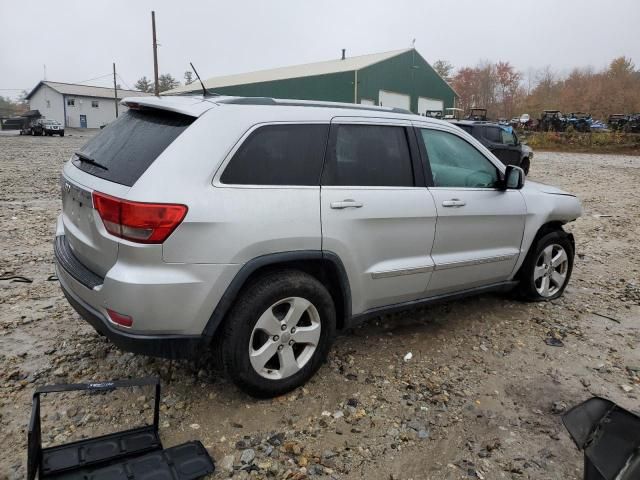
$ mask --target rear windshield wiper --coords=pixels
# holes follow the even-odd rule
[[[109,168],[105,166],[98,162],[94,159],[80,152],[75,152],[75,154],[81,162],[91,164],[99,168],[106,170]]]

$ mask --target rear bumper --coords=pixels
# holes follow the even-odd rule
[[[194,357],[206,347],[205,337],[192,335],[144,335],[132,334],[118,330],[110,325],[109,321],[99,312],[75,295],[65,283],[60,274],[61,265],[57,264],[57,271],[62,291],[70,304],[82,318],[88,322],[96,331],[106,337],[120,349],[131,352],[151,356],[176,359]]]
[[[212,338],[204,333],[205,326],[228,283],[227,278],[234,276],[236,266],[208,265],[163,264],[161,260],[142,265],[123,259],[122,264],[116,263],[103,277],[89,270],[75,255],[63,235],[57,235],[54,244],[55,269],[63,292],[71,305],[94,329],[108,338],[117,346],[125,351],[166,358],[190,358],[196,356],[209,346]],[[113,323],[108,316],[107,308],[129,315],[134,319],[134,328],[127,328]]]

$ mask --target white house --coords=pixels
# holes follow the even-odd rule
[[[67,127],[78,128],[98,128],[116,119],[114,92],[113,88],[100,87],[47,81],[40,81],[36,86],[27,96],[30,110],[39,110],[44,118],[56,120]],[[138,91],[117,89],[118,103],[123,97],[146,96],[150,94]],[[125,106],[118,104],[118,110],[120,114],[128,109]]]

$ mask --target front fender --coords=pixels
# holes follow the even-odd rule
[[[527,211],[525,221],[525,225],[521,248],[521,253],[513,272],[513,277],[518,272],[540,230],[546,225],[550,224],[563,225],[573,221],[582,215],[582,208],[580,200],[575,196],[565,193],[548,193],[535,188],[525,189],[521,191],[525,202]],[[570,235],[570,239],[576,250],[573,235]]]

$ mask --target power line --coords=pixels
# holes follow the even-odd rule
[[[124,79],[119,73],[116,73],[117,76],[127,88],[129,90],[134,90]]]
[[[101,79],[106,77],[110,77],[112,76],[112,72],[108,74],[97,77],[81,81],[73,82],[70,83],[74,83],[79,84],[95,80]]]

